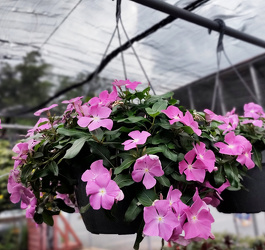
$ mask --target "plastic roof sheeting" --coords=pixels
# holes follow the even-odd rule
[[[33,50],[39,50],[45,61],[53,65],[53,73],[61,75],[74,76],[81,72],[88,74],[92,72],[97,68],[108,45],[116,24],[115,14],[116,10],[116,1],[104,0],[59,0],[55,1],[49,0],[1,0],[0,5],[0,62],[7,62],[11,64],[17,64],[25,54]],[[155,90],[159,94],[176,89],[200,78],[215,72],[217,68],[216,59],[216,47],[219,34],[213,31],[209,36],[208,29],[178,19],[133,45]],[[219,18],[223,19],[227,26],[265,40],[264,16],[265,10],[265,0],[252,1],[238,0],[210,0],[192,12],[212,20]],[[132,38],[168,16],[162,13],[127,0],[122,0],[121,17],[128,36]],[[230,59],[234,64],[251,58],[264,52],[265,49],[225,36],[224,41],[225,50]],[[124,53],[125,62],[128,79],[147,82],[132,49],[127,49]],[[116,79],[124,79],[121,54],[110,62],[100,74],[103,78]],[[193,2],[189,0],[168,0],[167,2],[182,8]],[[108,53],[120,46],[117,31],[109,48]],[[122,44],[128,41],[120,25],[119,26]],[[224,57],[221,62],[221,69],[229,66]]]

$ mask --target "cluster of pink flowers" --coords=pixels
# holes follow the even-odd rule
[[[171,125],[177,122],[180,122],[187,126],[191,127],[195,133],[199,136],[201,135],[201,131],[198,127],[198,124],[194,119],[192,115],[189,111],[186,111],[185,115],[183,115],[183,112],[179,110],[180,109],[174,106],[170,106],[165,110],[160,111],[164,113],[171,119],[169,122]]]
[[[144,207],[144,218],[145,224],[143,234],[151,236],[161,236],[164,240],[177,242],[185,246],[192,240],[214,238],[211,232],[211,225],[214,221],[208,205],[218,206],[221,192],[231,185],[227,179],[219,188],[214,188],[206,178],[207,174],[218,170],[216,160],[215,149],[221,154],[235,156],[236,161],[251,170],[255,165],[251,158],[252,144],[244,137],[235,133],[239,125],[249,123],[262,128],[265,115],[261,106],[253,103],[244,105],[244,121],[240,120],[234,109],[224,116],[217,115],[208,109],[204,111],[207,122],[217,121],[221,124],[217,127],[222,131],[221,139],[224,135],[224,142],[216,142],[210,146],[212,150],[207,149],[207,143],[197,142],[189,146],[189,150],[175,167],[179,170],[180,175],[185,175],[186,180],[196,182],[200,188],[195,190],[190,206],[183,203],[181,199],[182,194],[180,190],[170,187],[166,199],[155,200],[152,206]],[[84,104],[81,96],[61,102],[68,105],[61,120],[56,122],[49,118],[40,118],[34,127],[28,131],[28,137],[57,126],[59,122],[63,123],[70,117],[75,118],[80,127],[93,131],[102,127],[112,131],[114,123],[110,116],[116,103],[120,100],[117,89],[123,87],[133,90],[141,83],[127,80],[116,80],[110,93],[106,90],[100,93],[98,97],[94,97]],[[150,132],[147,127],[144,131],[135,130],[130,132],[122,144],[124,152],[132,149],[134,166],[128,172],[134,182],[142,183],[145,189],[151,189],[156,186],[157,179],[165,174],[161,163],[163,159],[157,155],[145,152],[146,148],[137,146],[151,143]],[[103,160],[95,160],[82,175],[81,180],[86,183],[86,191],[91,207],[96,210],[103,208],[109,211],[115,203],[124,199],[124,194],[112,177],[112,171],[103,166]],[[19,143],[12,149],[16,153],[14,167],[10,173],[8,184],[8,191],[11,195],[11,202],[16,203],[21,201],[21,208],[27,209],[26,216],[32,218],[37,205],[37,200],[30,186],[25,188],[20,182],[20,172],[19,167],[24,165],[36,146],[40,142],[30,138],[27,142]],[[196,136],[203,137],[198,123],[190,111],[182,112],[179,108],[170,105],[166,109],[161,110],[163,119],[175,128],[186,126],[190,127]],[[49,107],[40,110],[34,113],[37,117],[59,105],[54,104]],[[57,193],[57,198],[64,200],[67,205],[72,205],[68,195]],[[207,191],[206,197],[201,199],[198,192]],[[213,189],[211,193],[207,188]]]
[[[202,141],[200,144],[196,144],[193,149],[186,154],[185,153],[184,159],[179,164],[179,170],[181,174],[185,173],[186,177],[187,180],[192,181],[197,181],[203,183],[205,178],[206,172],[207,171],[211,173],[215,168],[215,156],[212,150],[206,150],[205,144]]]
[[[111,209],[115,201],[123,200],[124,196],[123,192],[118,186],[115,181],[111,180],[111,173],[103,165],[103,160],[97,160],[90,165],[90,170],[86,170],[83,174],[81,178],[82,181],[87,182],[86,187],[86,193],[89,197],[91,207],[96,210],[103,208],[107,210]]]
[[[214,221],[207,204],[200,198],[197,189],[193,197],[193,204],[189,207],[180,200],[182,193],[178,189],[174,189],[171,185],[166,200],[155,200],[153,206],[144,208],[144,215],[145,225],[143,231],[144,235],[155,236],[159,236],[167,241],[173,241],[185,245],[189,244],[191,240],[214,238],[213,234],[211,232],[211,225]],[[183,231],[185,235],[182,235]]]

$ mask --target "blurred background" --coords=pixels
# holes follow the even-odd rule
[[[110,235],[91,235],[85,228],[79,214],[58,216],[57,228],[38,227],[25,219],[24,211],[20,210],[18,205],[10,203],[6,186],[9,172],[13,167],[12,148],[37,121],[33,114],[38,109],[78,96],[92,97],[106,89],[111,89],[111,83],[116,79],[128,79],[142,82],[142,90],[149,84],[157,95],[172,91],[183,106],[201,111],[206,108],[210,109],[219,114],[224,114],[235,107],[238,113],[242,115],[244,103],[255,102],[264,107],[265,83],[265,46],[257,46],[225,35],[222,41],[224,50],[217,52],[219,33],[181,19],[128,0],[120,1],[100,0],[59,0],[55,2],[51,0],[0,0],[0,117],[3,128],[0,132],[0,249],[53,249],[56,239],[58,249],[132,249],[135,235],[122,236]],[[160,0],[171,5],[188,11],[210,20],[221,19],[228,27],[265,41],[264,15],[265,1],[227,0]],[[220,239],[230,245],[235,241],[234,236],[244,239],[249,243],[264,246],[264,212],[249,215],[223,214],[212,208],[213,215],[216,221],[213,225],[213,233],[221,233]],[[160,239],[147,237],[143,242],[140,249],[161,249]],[[58,107],[54,113],[62,111]],[[37,236],[30,239],[29,235]],[[218,77],[218,86],[215,88]]]

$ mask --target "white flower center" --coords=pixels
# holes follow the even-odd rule
[[[199,154],[199,157],[202,159],[204,159],[204,156],[201,154]]]
[[[174,116],[173,118],[177,120],[181,119],[178,117],[180,116]]]
[[[233,149],[234,147],[234,145],[228,145],[228,148]]]
[[[145,173],[148,173],[149,171],[148,167],[147,169],[146,167],[144,170]]]
[[[138,138],[137,138],[132,141],[136,143],[140,140]]]
[[[193,168],[193,166],[189,164],[187,168],[190,170],[194,169]]]
[[[102,197],[103,196],[106,194],[106,189],[105,188],[101,188],[99,191],[99,193]]]
[[[193,222],[197,221],[197,219],[196,215],[193,215],[191,218]]]
[[[157,219],[159,223],[162,223],[163,221],[163,217],[162,216],[158,216]]]
[[[93,118],[94,121],[99,121],[101,119],[97,116],[96,116],[94,117]]]

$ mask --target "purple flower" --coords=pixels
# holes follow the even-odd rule
[[[116,81],[112,83],[113,85],[118,87],[125,86],[125,87],[130,89],[135,90],[138,85],[142,83],[140,82],[132,82],[129,80],[114,80]]]
[[[102,91],[99,95],[99,97],[94,97],[90,99],[88,103],[92,106],[98,105],[103,106],[109,107],[111,104],[117,100],[118,96],[117,90],[115,86],[113,86],[113,91],[109,94],[107,90]]]
[[[220,148],[220,153],[230,155],[241,155],[243,150],[243,145],[246,143],[247,139],[242,136],[238,135],[235,135],[235,133],[233,131],[226,134],[224,139],[225,143],[221,142],[218,142],[214,144],[216,147]]]
[[[216,162],[215,156],[212,150],[206,150],[206,147],[204,143],[202,142],[201,141],[199,145],[198,142],[194,147],[195,151],[197,155],[196,158],[202,162],[205,166],[206,169],[210,172],[212,172],[214,170],[215,164],[215,160]]]
[[[238,119],[238,115],[232,115],[228,117],[225,117],[223,120],[224,123],[218,126],[219,129],[224,130],[223,134],[228,133],[226,132],[235,130],[238,125],[239,121]]]
[[[113,205],[115,200],[120,197],[120,189],[116,183],[115,181],[111,180],[111,179],[110,175],[100,175],[96,177],[94,181],[88,181],[86,188],[86,191],[87,195],[90,195],[90,205],[91,205],[93,209],[97,210],[101,208],[101,207],[105,209],[110,210],[111,209]]]
[[[208,239],[209,237],[213,237],[212,233],[211,232],[211,225],[214,221],[214,219],[212,216],[208,207],[204,201],[202,201],[198,194],[197,190],[193,198],[194,202],[190,208],[184,209],[185,213],[186,213],[188,222],[185,223],[183,227],[185,234],[185,239],[199,238]]]
[[[259,105],[252,102],[249,103],[244,105],[244,116],[246,117],[250,117],[256,119],[257,119],[263,115],[264,115],[264,113],[263,108]]]
[[[183,115],[182,111],[178,110],[180,109],[174,106],[170,106],[165,110],[161,110],[161,112],[167,115],[171,120],[169,122],[171,125],[176,122],[179,122],[182,117],[183,119]]]
[[[177,218],[173,212],[169,205],[169,201],[167,200],[158,200],[156,201],[155,201],[153,206],[148,207],[144,207],[144,217],[145,225],[143,231],[144,234],[148,236],[159,236],[165,240],[168,241],[170,238],[176,225],[179,223]]]
[[[29,204],[29,200],[31,200],[34,196],[33,192],[24,186],[20,183],[16,184],[18,185],[12,186],[14,187],[10,189],[11,193],[10,199],[12,203],[17,203],[21,200],[23,203],[28,204]]]
[[[42,113],[46,111],[48,111],[53,108],[58,106],[58,104],[52,104],[52,105],[46,108],[41,109],[35,112],[34,115],[36,116],[40,116],[41,114]]]
[[[180,120],[180,122],[187,126],[190,126],[188,127],[192,128],[193,132],[199,136],[200,136],[202,132],[201,131],[198,127],[198,123],[195,121],[194,120],[192,114],[188,111],[187,111],[184,116]]]
[[[112,110],[107,107],[103,107],[96,105],[97,106],[93,106],[89,107],[89,112],[90,116],[88,117],[79,117],[77,122],[80,127],[88,127],[89,131],[92,131],[100,127],[104,127],[108,129],[109,130],[111,130],[113,126],[113,122],[111,119],[107,119],[110,115]]]
[[[204,180],[206,172],[204,163],[200,160],[193,161],[195,160],[196,153],[194,149],[192,149],[192,150],[185,154],[184,158],[185,159],[180,162],[179,163],[179,168],[180,174],[184,174],[182,173],[184,172],[188,181],[197,181],[202,183]]]
[[[136,145],[141,145],[145,143],[147,139],[151,134],[149,132],[145,131],[139,132],[141,131],[135,130],[137,131],[133,131],[128,134],[132,139],[128,140],[121,144],[124,145],[124,150],[129,150],[138,146]]]
[[[1,122],[1,118],[0,121],[0,129],[2,129]]]
[[[81,177],[82,181],[87,182],[86,189],[86,193],[89,197],[90,194],[90,203],[93,209],[97,210],[102,207],[105,209],[110,210],[114,204],[115,200],[119,201],[123,199],[124,197],[123,193],[118,186],[115,181],[111,180],[111,175],[109,171],[103,166],[103,160],[97,160],[91,164],[90,169],[85,171]]]
[[[145,189],[149,189],[155,186],[156,182],[154,176],[158,177],[163,175],[165,173],[162,169],[161,163],[158,156],[154,155],[144,155],[136,160],[133,171],[132,172],[132,179],[136,182],[140,182],[143,178],[143,185],[147,188]]]

